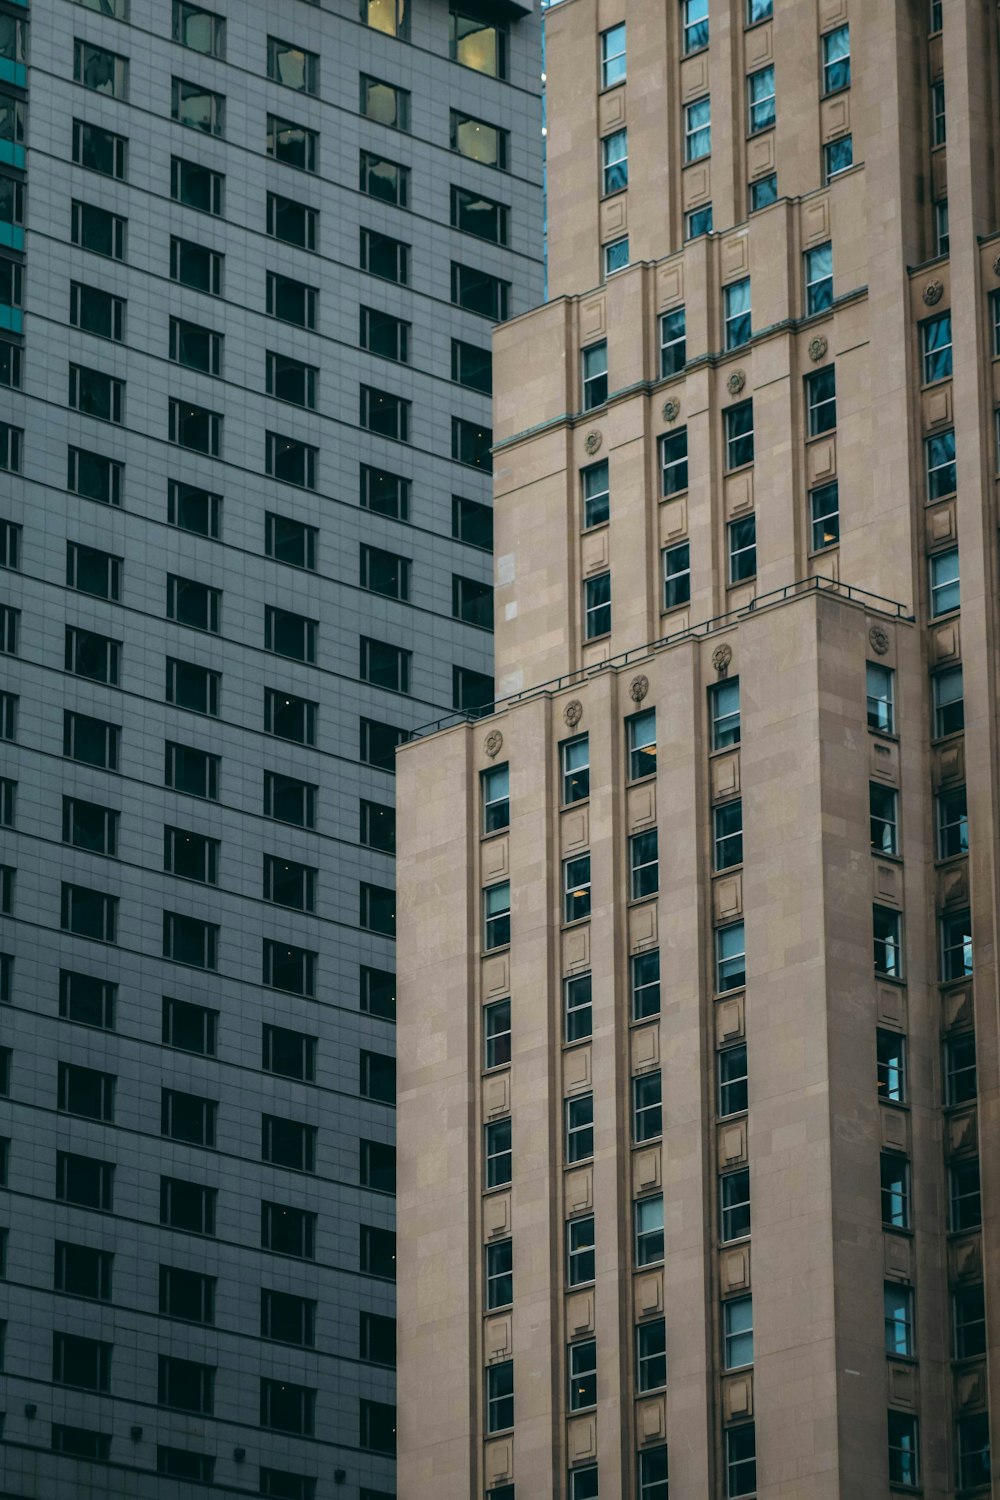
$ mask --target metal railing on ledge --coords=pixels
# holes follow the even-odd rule
[[[749,616],[798,596],[815,592],[831,592],[874,613],[911,623],[915,617],[899,602],[822,575],[816,575],[784,586],[752,599],[749,604],[666,635],[590,666],[579,668],[550,680],[519,691],[476,710],[457,710],[409,732],[407,743],[464,723],[475,723],[535,697],[551,695],[609,671],[636,664],[661,650],[688,640],[699,639],[723,629]]]

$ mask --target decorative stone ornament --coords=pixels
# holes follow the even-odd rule
[[[933,280],[926,285],[923,291],[923,301],[930,306],[936,305],[942,298],[944,289],[943,284],[940,280]]]
[[[810,342],[808,346],[808,353],[810,358],[813,362],[817,362],[823,358],[828,351],[828,342],[826,338],[822,336],[816,336]]]
[[[567,725],[574,729],[582,719],[583,711],[583,707],[580,701],[575,699],[566,704],[564,711],[564,719]]]
[[[590,455],[596,454],[602,446],[602,433],[598,430],[594,429],[587,434],[584,443],[586,452]]]
[[[486,753],[491,759],[496,757],[503,745],[503,736],[499,730],[492,730],[485,738],[484,746]]]
[[[878,625],[873,625],[869,631],[869,641],[874,652],[879,655],[884,655],[889,651],[890,639],[886,630]]]
[[[731,373],[727,380],[727,388],[731,395],[739,394],[744,389],[746,382],[745,374],[742,370],[738,370]]]
[[[732,648],[724,642],[714,650],[712,657],[713,666],[720,677],[726,677],[732,658]]]
[[[669,398],[664,403],[662,407],[662,417],[667,422],[672,422],[676,419],[680,412],[680,402],[674,398]]]
[[[649,679],[644,675],[639,675],[632,680],[630,687],[630,696],[634,702],[639,703],[644,700],[648,693],[649,687]]]

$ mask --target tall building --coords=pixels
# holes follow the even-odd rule
[[[540,24],[530,5],[457,0],[205,0],[0,0],[0,813],[0,892],[3,1439],[0,1484],[5,1496],[179,1497],[212,1492],[317,1500],[394,1495],[394,747],[410,728],[454,706],[491,699],[490,325],[541,297]]]
[[[629,0],[570,0],[547,11],[549,302],[495,334],[497,709],[400,750],[400,1462],[410,1500],[456,1495],[574,1500],[865,1500],[915,1492],[936,1500],[999,1494],[1000,1408],[1000,1113],[997,990],[997,473],[1000,466],[1000,78],[996,6],[958,0]]]

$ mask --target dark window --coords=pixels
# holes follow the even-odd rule
[[[384,437],[403,442],[409,442],[411,402],[392,393],[362,384],[359,389],[360,421],[361,426]]]
[[[196,324],[177,318],[171,318],[169,328],[169,356],[171,360],[189,368],[214,376],[221,374],[223,336],[210,330],[200,323]]]
[[[96,1432],[89,1428],[85,1429],[53,1422],[51,1430],[51,1446],[53,1452],[97,1462],[108,1462],[110,1457],[111,1435]]]
[[[180,481],[170,480],[168,484],[168,506],[167,517],[169,524],[188,531],[214,539],[219,538],[222,496]]]
[[[77,798],[64,797],[62,834],[64,843],[114,857],[117,853],[118,811]]]
[[[290,565],[311,570],[315,568],[317,528],[297,520],[268,512],[265,517],[265,551],[268,556]]]
[[[361,1138],[359,1142],[360,1162],[360,1181],[362,1186],[385,1193],[394,1194],[396,1190],[396,1152],[394,1146]]]
[[[359,1357],[365,1361],[394,1368],[396,1364],[396,1319],[364,1311],[360,1315],[359,1340]]]
[[[166,702],[194,712],[218,717],[221,674],[195,664],[167,656],[166,663]]]
[[[114,1030],[117,987],[115,983],[71,970],[60,970],[59,1017],[81,1024],[89,1025]]]
[[[610,511],[609,465],[607,459],[581,470],[581,477],[583,501],[583,523],[585,529],[608,522]]]
[[[934,735],[940,737],[956,733],[964,729],[964,693],[963,670],[960,665],[937,673],[932,677],[932,691],[934,714]]]
[[[405,600],[409,599],[409,583],[410,561],[400,556],[366,544],[360,544],[360,580],[361,587],[390,598]]]
[[[127,177],[127,138],[104,128],[74,119],[72,131],[72,156],[75,163],[95,172],[122,180]],[[15,122],[15,137],[23,141],[23,119],[19,131]]]
[[[711,746],[713,750],[723,749],[740,743],[741,731],[739,679],[733,679],[713,686],[709,691],[709,708],[711,731]]]
[[[400,693],[410,693],[412,653],[402,648],[366,637],[361,637],[359,646],[360,660],[359,670],[361,679],[374,685]]]
[[[749,1168],[742,1168],[736,1171],[724,1174],[720,1177],[720,1240],[724,1243],[750,1235],[751,1221]]]
[[[113,1254],[107,1251],[56,1240],[54,1250],[54,1289],[78,1297],[107,1301],[111,1298]]]
[[[359,1403],[359,1439],[361,1448],[388,1454],[396,1454],[396,1406],[371,1400],[361,1399]]]
[[[266,474],[287,483],[314,490],[316,483],[316,463],[319,449],[293,438],[269,432],[266,436]]]
[[[362,507],[378,514],[404,521],[408,520],[410,480],[383,470],[362,463],[360,467],[360,503]]]
[[[275,1025],[264,1023],[262,1029],[262,1067],[265,1071],[306,1082],[315,1081],[316,1038],[299,1032]]]
[[[364,306],[360,310],[360,337],[361,347],[390,360],[406,363],[409,358],[410,323],[379,310]]]
[[[393,1231],[360,1224],[360,1268],[366,1274],[394,1281],[396,1277],[396,1237]]]
[[[660,1071],[656,1070],[633,1078],[633,1140],[636,1145],[662,1135],[662,1084]]]
[[[88,716],[68,711],[64,713],[64,755],[74,760],[110,770],[117,770],[120,727]]]
[[[223,18],[208,10],[184,0],[173,0],[172,38],[188,49],[210,56],[220,58],[224,56],[225,22]],[[104,9],[104,0],[100,0],[100,8]]]
[[[100,420],[118,424],[122,423],[125,382],[100,371],[70,363],[69,370],[69,404],[71,408]]]
[[[362,845],[392,855],[396,849],[396,825],[394,808],[362,799],[360,803],[360,841]]]
[[[167,741],[165,745],[165,785],[179,791],[211,800],[217,800],[219,787],[219,772],[221,757],[173,742]]]
[[[954,1232],[963,1232],[979,1228],[982,1222],[979,1158],[974,1157],[953,1162],[948,1169],[948,1196],[949,1200],[948,1229]]]
[[[316,250],[318,216],[317,211],[311,207],[277,193],[267,193],[267,233],[277,240],[309,250]]]
[[[0,386],[12,389],[20,389],[22,382],[22,368],[21,347],[0,339]]]
[[[954,1356],[957,1360],[979,1357],[986,1353],[985,1301],[983,1284],[958,1287],[952,1294],[954,1341]]]
[[[362,1096],[385,1104],[394,1105],[396,1098],[396,1064],[394,1058],[378,1053],[362,1050],[359,1056],[359,1091]]]
[[[70,282],[70,325],[100,337],[120,342],[124,335],[125,300],[108,292],[76,282]]]
[[[807,376],[805,381],[808,430],[809,437],[818,436],[835,429],[837,423],[835,366],[831,364]]]
[[[63,882],[61,894],[61,925],[63,930],[104,942],[115,943],[116,937],[118,898],[96,890]]]
[[[121,588],[122,558],[79,543],[67,542],[66,557],[66,587],[116,602],[120,600]]]
[[[178,399],[170,399],[168,411],[168,431],[169,441],[182,447],[214,457],[220,455],[223,418],[220,414]]]
[[[265,938],[263,942],[263,983],[271,988],[311,998],[315,996],[317,954],[313,951]]]
[[[727,469],[733,469],[754,462],[754,446],[753,401],[749,400],[725,410],[724,415],[726,448],[725,461]]]
[[[594,1116],[593,1095],[589,1093],[566,1099],[564,1107],[564,1139],[565,1161],[568,1165],[594,1157]]]
[[[126,240],[126,219],[101,208],[74,200],[71,213],[71,237],[74,244],[98,254],[124,261]]]
[[[509,1000],[502,1000],[483,1006],[484,1066],[488,1069],[508,1065],[511,1060],[511,1017]]]
[[[319,136],[317,132],[269,113],[267,119],[267,154],[280,161],[308,172],[316,172]]]
[[[742,863],[743,857],[743,834],[742,801],[738,799],[715,808],[713,812],[713,868],[718,872]]]
[[[450,114],[450,142],[452,150],[472,160],[504,170],[507,170],[509,151],[509,132],[482,120],[453,109]]]
[[[360,268],[383,279],[405,285],[409,283],[409,245],[377,231],[362,227],[360,231]]]
[[[879,1027],[876,1032],[877,1086],[879,1098],[896,1103],[906,1103],[907,1097],[905,1037],[900,1033]]]
[[[265,1113],[261,1118],[261,1160],[276,1165],[290,1169],[310,1173],[315,1171],[316,1142],[317,1130],[314,1126]]]
[[[297,1346],[313,1347],[315,1343],[315,1324],[316,1302],[310,1299],[280,1291],[261,1288],[261,1337]]]
[[[314,663],[316,659],[317,622],[306,617],[274,606],[266,606],[265,612],[264,648],[294,660],[310,663]]]
[[[989,1412],[977,1412],[958,1417],[956,1421],[957,1461],[957,1482],[960,1490],[984,1487],[989,1487],[993,1470],[991,1459],[990,1428]]]
[[[452,537],[465,543],[492,552],[493,544],[493,513],[491,507],[475,501],[453,495],[452,500]]]
[[[361,882],[359,886],[359,921],[362,928],[390,937],[396,937],[396,915],[395,892],[392,888],[384,887],[366,882]]]
[[[745,1112],[748,1107],[748,1086],[747,1047],[745,1042],[726,1048],[718,1054],[718,1112],[722,1118]]]
[[[663,609],[668,611],[690,603],[691,593],[690,545],[687,541],[664,549],[662,554],[663,574]]]
[[[880,1156],[881,1215],[883,1224],[889,1227],[904,1229],[910,1229],[910,1197],[909,1164],[906,1158],[891,1152],[883,1151]]]
[[[264,771],[264,815],[297,826],[315,828],[317,786],[277,772]]]
[[[288,356],[269,352],[266,356],[266,392],[278,399],[309,409],[315,409],[316,399],[317,368]]]
[[[102,1392],[109,1392],[112,1344],[90,1338],[55,1332],[53,1336],[52,1377],[54,1383]]]
[[[56,1198],[61,1201],[108,1212],[113,1209],[114,1164],[83,1155],[59,1151],[56,1157]]]
[[[185,1269],[161,1265],[159,1269],[159,1311],[161,1315],[182,1320],[206,1324],[214,1324],[215,1291],[216,1277]]]
[[[215,1368],[208,1365],[176,1357],[160,1355],[158,1363],[158,1404],[162,1407],[204,1415],[214,1415],[214,1390]]]
[[[361,191],[368,195],[404,208],[408,205],[409,168],[379,156],[369,151],[361,150],[359,161],[359,186]]]
[[[269,315],[296,326],[312,329],[316,328],[317,289],[278,273],[268,271],[266,285],[266,310]]]
[[[192,917],[166,911],[163,914],[163,956],[177,962],[215,971],[218,966],[218,925]]]
[[[224,135],[225,111],[225,99],[223,95],[211,91],[201,85],[173,77],[171,87],[171,118],[184,126],[217,136]]]
[[[493,276],[476,268],[453,262],[451,266],[451,299],[454,304],[495,321],[506,319],[509,314],[510,283]]]
[[[277,737],[308,745],[315,744],[317,703],[273,689],[265,689],[264,722],[264,731]]]
[[[730,522],[727,528],[729,555],[729,583],[734,584],[754,578],[757,572],[756,516],[752,514]]]
[[[313,1259],[315,1255],[316,1214],[306,1210],[262,1200],[261,1207],[261,1244],[264,1249],[298,1258]]]
[[[492,585],[456,575],[452,576],[452,615],[468,624],[475,625],[491,631],[494,623],[493,604],[493,590]]]
[[[163,831],[163,868],[173,875],[179,875],[185,880],[199,880],[208,885],[217,885],[219,880],[219,840],[207,838],[203,833],[192,833],[184,828],[173,828],[168,824]]]
[[[158,1474],[181,1479],[188,1479],[208,1484],[212,1483],[214,1477],[215,1457],[184,1449],[158,1444],[156,1451],[156,1470]]]
[[[205,1236],[214,1236],[217,1190],[213,1187],[168,1177],[160,1177],[160,1223],[165,1226]]]
[[[99,454],[71,447],[68,450],[68,467],[67,486],[70,491],[81,496],[101,503],[120,506],[124,466]]]
[[[282,1470],[262,1466],[259,1471],[260,1479],[260,1495],[269,1497],[269,1500],[315,1500],[317,1479]]]
[[[316,871],[314,867],[265,853],[263,860],[263,899],[293,909],[311,912],[315,910]]]
[[[452,377],[453,381],[488,395],[492,394],[492,351],[452,339]]]
[[[454,228],[499,245],[507,245],[509,236],[509,208],[470,189],[451,186],[451,223]]]
[[[394,1021],[396,1017],[396,975],[392,972],[361,965],[359,973],[360,985],[360,1010],[388,1021]]]
[[[217,216],[222,214],[224,175],[200,164],[173,156],[171,160],[171,196],[174,200],[201,211]]]
[[[167,574],[167,617],[189,627],[218,634],[220,607],[222,595],[220,590],[192,580]]]
[[[890,1484],[910,1489],[917,1487],[919,1480],[919,1450],[918,1419],[913,1415],[890,1409],[887,1414],[888,1436],[888,1463]]]
[[[513,1360],[508,1360],[486,1367],[486,1432],[492,1433],[512,1428],[514,1424],[514,1395]]]
[[[161,1092],[161,1136],[205,1147],[215,1147],[217,1103],[202,1096],[164,1088]]]
[[[642,1020],[660,1013],[660,951],[656,949],[635,955],[631,960],[631,971],[632,1019]]]
[[[119,678],[121,643],[99,634],[74,627],[67,627],[65,633],[65,653],[64,664],[66,671],[100,682],[117,685]]]
[[[162,1002],[162,1041],[165,1045],[201,1055],[216,1056],[216,1038],[219,1012],[198,1004],[164,996]]]
[[[395,770],[395,750],[398,745],[407,741],[408,737],[407,731],[394,726],[363,718],[360,722],[360,747],[359,754],[362,762],[393,774]]]
[[[492,473],[493,469],[492,449],[493,437],[492,429],[475,422],[452,417],[452,458],[456,461]]]
[[[958,1106],[974,1100],[977,1095],[977,1075],[976,1044],[974,1031],[967,1031],[947,1037],[944,1045],[945,1101],[948,1106]]]
[[[455,710],[477,715],[490,710],[494,700],[494,679],[486,674],[470,669],[453,666],[453,690],[452,703]]]

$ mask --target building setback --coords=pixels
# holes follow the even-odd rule
[[[490,324],[535,305],[541,296],[540,23],[530,6],[435,0],[206,0],[0,0],[0,1081],[3,1410],[0,1486],[6,1496],[178,1497],[199,1493],[383,1500],[395,1490],[394,747],[415,724],[492,697]]]
[[[996,1495],[1000,1411],[989,1375],[1000,1341],[997,926],[997,472],[1000,465],[1000,258],[998,14],[981,3],[801,0],[568,0],[547,12],[549,302],[495,333],[497,703],[494,715],[420,738],[400,751],[400,1462],[410,1500],[448,1495],[595,1500],[828,1500]]]

